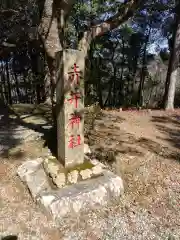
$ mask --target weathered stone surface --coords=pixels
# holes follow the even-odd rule
[[[44,160],[44,167],[46,171],[52,178],[56,177],[60,168],[60,164],[56,159],[56,158],[51,156],[51,157],[48,158]]]
[[[44,168],[46,172],[50,175],[54,184],[59,188],[61,188],[65,186],[66,184],[66,176],[64,172],[63,172],[61,168],[63,167],[61,165],[54,156],[50,156],[44,160]]]
[[[107,168],[106,165],[105,165],[97,160],[98,159],[90,159],[90,162],[95,166],[97,166],[103,169],[106,169]]]
[[[103,176],[98,177],[94,179],[86,180],[82,182],[60,189],[62,190],[47,192],[49,193],[42,193],[39,199],[40,203],[51,213],[53,217],[57,222],[61,221],[63,217],[73,216],[82,212],[85,212],[108,204],[108,202],[118,199],[123,192],[124,191],[123,187],[123,183],[121,178],[108,171],[105,171]]]
[[[92,168],[92,173],[95,175],[102,174],[103,170],[101,166],[98,165]]]
[[[92,172],[90,169],[84,169],[86,170],[82,170],[81,169],[80,174],[83,180],[86,179],[91,178]]]
[[[77,170],[75,170],[69,173],[68,174],[68,181],[71,183],[77,183],[79,174]]]
[[[92,176],[96,176],[102,174],[103,172],[103,168],[101,163],[97,161],[97,163],[95,160],[95,164],[92,164],[91,160],[88,158],[85,160],[82,166],[81,165],[75,166],[78,168],[73,170],[64,168],[54,156],[48,156],[44,161],[44,166],[45,170],[52,179],[52,180],[57,187],[60,188],[64,187],[67,184],[73,184],[79,182],[79,181],[91,178]],[[85,166],[88,169],[84,169]]]
[[[58,174],[56,178],[56,182],[57,186],[62,189],[53,190],[52,189],[47,177],[42,163],[43,159],[39,158],[39,159],[27,161],[18,168],[18,174],[22,181],[26,183],[34,199],[38,201],[48,212],[52,214],[53,218],[58,222],[67,217],[72,216],[76,216],[82,212],[90,210],[101,206],[106,205],[110,202],[120,197],[123,192],[123,183],[121,178],[110,172],[104,169],[103,170],[103,175],[97,177],[75,183],[77,184],[66,185],[66,174],[62,173]],[[77,170],[73,170],[71,173],[71,182],[75,182],[78,174],[79,174]],[[99,168],[98,161],[95,167]],[[90,170],[91,174],[92,174],[92,170]],[[87,169],[83,171],[89,170]],[[74,180],[72,180],[74,176]]]
[[[84,154],[91,154],[91,152],[90,148],[88,144],[84,144]]]
[[[43,163],[42,165],[43,159],[39,158],[39,159],[27,161],[20,166],[19,167],[17,171],[17,173],[21,179],[22,181],[26,183],[30,191],[30,192],[35,200],[39,195],[39,194],[45,191],[50,191],[51,189],[51,187],[46,174],[44,170]]]
[[[43,159],[42,158],[38,158],[35,160],[29,160],[25,161],[22,165],[19,166],[17,172],[20,177],[24,182],[26,177],[26,176],[31,174],[35,172],[38,168],[39,170],[40,165],[43,163]]]
[[[85,60],[84,53],[77,50],[68,49],[61,52],[57,53],[57,86],[56,90],[57,120],[57,128],[58,150],[58,160],[63,162],[66,167],[73,167],[84,162],[84,112],[83,114],[84,107],[84,74]]]

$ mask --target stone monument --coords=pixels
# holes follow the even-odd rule
[[[123,192],[123,183],[121,178],[108,170],[102,163],[95,159],[91,159],[83,152],[88,148],[84,148],[84,122],[84,80],[85,58],[83,52],[75,50],[65,50],[62,52],[57,53],[57,86],[56,90],[57,130],[58,151],[57,158],[50,156],[24,162],[18,169],[18,174],[22,181],[26,183],[34,199],[40,203],[53,217],[58,224],[63,221],[69,221],[70,218],[87,211],[106,205],[116,199],[117,200]]]
[[[64,52],[57,53],[57,84],[56,93],[57,115],[57,130],[58,156],[58,160],[62,161],[65,167],[73,167],[84,162],[84,131],[83,133],[84,125],[84,112],[83,114],[84,106],[84,68],[85,58],[83,52],[76,50],[64,50]]]

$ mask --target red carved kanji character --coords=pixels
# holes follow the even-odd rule
[[[81,136],[79,134],[77,137],[77,145],[81,145]]]
[[[80,116],[74,115],[72,113],[72,117],[73,118],[69,119],[69,123],[71,126],[73,130],[74,124],[77,124],[79,128],[80,120],[81,122]]]
[[[73,148],[78,146],[81,145],[81,140],[80,135],[78,135],[76,140],[76,142],[74,137],[75,136],[71,135],[69,141],[68,148],[74,149]]]
[[[80,97],[80,93],[75,93],[71,92],[71,98],[67,99],[67,101],[68,101],[72,104],[74,99],[75,103],[75,108],[79,107],[78,106],[78,99],[82,98]]]
[[[72,136],[74,135],[70,136],[68,147],[68,148],[72,148],[73,150],[74,146],[74,136]]]
[[[68,72],[68,74],[70,74],[69,78],[71,82],[75,80],[75,75],[76,77],[76,84],[80,83],[79,82],[79,79],[80,75],[79,77],[80,71],[77,70],[77,68],[79,68],[76,64],[75,62],[73,69],[73,72]]]

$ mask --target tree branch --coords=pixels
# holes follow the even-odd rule
[[[117,14],[100,24],[94,25],[96,26],[91,26],[89,30],[85,32],[84,32],[83,36],[79,42],[78,49],[84,51],[85,55],[86,55],[90,45],[91,41],[98,36],[100,36],[107,32],[116,28],[123,23],[133,16],[134,12],[138,9],[139,5],[144,1],[142,0],[129,0],[129,1],[121,5],[119,9]]]
[[[0,42],[0,46],[11,48],[13,48],[17,46],[16,44],[6,42],[2,42],[1,44]]]
[[[64,24],[75,1],[76,0],[57,0],[59,1],[53,0],[45,0],[40,24],[38,30],[40,36],[44,45],[45,49],[47,55],[55,59],[55,53],[63,49],[62,44],[60,37],[62,36],[61,31],[64,27]]]

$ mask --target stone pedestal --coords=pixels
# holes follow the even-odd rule
[[[84,105],[84,74],[85,60],[84,55],[81,51],[73,50],[65,50],[62,52],[57,53],[57,85],[56,92],[57,114],[57,128],[58,150],[58,160],[64,163],[64,167],[72,167],[83,163],[84,159],[84,135],[83,131],[84,127],[84,117],[83,113]]]
[[[45,172],[45,168],[43,168],[42,159],[33,160],[25,161],[18,169],[18,174],[22,181],[27,185],[32,196],[35,201],[39,203],[46,212],[51,215],[57,224],[57,226],[61,226],[64,221],[79,217],[82,214],[91,210],[94,210],[106,206],[114,201],[119,201],[120,196],[123,194],[124,190],[122,179],[109,171],[102,164],[95,160],[92,161],[92,164],[96,167],[102,168],[102,175],[92,178],[81,181],[74,184],[64,186],[61,188],[56,188],[52,187],[50,180],[47,176],[47,172]],[[58,171],[58,167],[55,163],[49,170],[54,172]],[[58,180],[56,179],[58,183],[63,183]],[[61,176],[60,173],[57,178]]]

